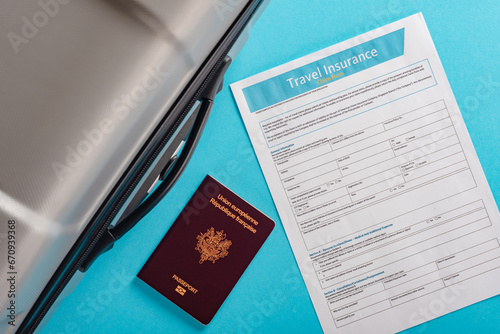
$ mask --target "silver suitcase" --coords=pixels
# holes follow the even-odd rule
[[[0,320],[0,333],[31,333],[41,328],[62,298],[69,293],[95,259],[131,228],[169,191],[187,164],[209,114],[215,96],[221,87],[224,73],[248,36],[249,30],[269,0],[34,0],[30,1],[5,1],[0,4],[0,112],[0,272],[8,277],[0,282],[2,316]]]

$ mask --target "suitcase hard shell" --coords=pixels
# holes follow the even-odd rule
[[[196,145],[225,72],[269,0],[39,0],[23,2],[11,1],[0,3],[0,76],[2,80],[0,91],[0,271],[13,279],[0,281],[1,297],[2,317],[0,321],[0,332],[33,333],[70,287],[74,285],[98,255],[107,250],[160,200],[180,176]]]

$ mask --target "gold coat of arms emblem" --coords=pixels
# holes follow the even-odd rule
[[[223,230],[219,231],[215,231],[213,227],[204,232],[197,236],[198,243],[195,249],[198,250],[201,255],[199,262],[201,264],[205,261],[212,261],[213,264],[215,261],[228,255],[228,250],[232,243],[231,241],[226,238],[226,235]]]

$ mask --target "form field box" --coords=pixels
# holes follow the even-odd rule
[[[431,135],[431,138],[443,138],[448,136],[454,133],[453,124],[450,118],[447,117],[440,120],[422,127],[415,129],[397,136],[390,139],[391,147],[397,147],[400,145],[415,141],[416,140],[420,140],[430,135]],[[450,133],[448,129],[453,129],[453,133]],[[445,128],[447,131],[444,132]]]
[[[333,162],[337,159],[335,155],[332,151],[327,153],[323,154],[314,158],[307,160],[279,171],[280,178],[283,180],[290,177],[301,173],[315,167],[318,167],[324,164]]]
[[[336,318],[334,314],[333,316],[337,327],[341,327],[375,314],[391,308],[391,304],[387,299],[378,303],[357,311],[349,313],[343,316]]]
[[[438,151],[435,151],[423,156],[417,156],[412,160],[406,161],[399,166],[402,173],[414,170],[420,167],[444,160],[446,160],[454,155],[458,154],[462,154],[462,159],[454,160],[457,162],[466,159],[459,144],[456,144],[449,147],[442,149]]]
[[[338,170],[338,166],[336,161],[333,161],[320,165],[316,167],[311,167],[314,165],[309,165],[309,169],[307,169],[299,173],[285,179],[283,181],[284,186],[287,187],[310,180],[316,177],[325,176],[334,171]]]
[[[421,286],[417,287],[413,289],[396,296],[390,298],[391,305],[394,306],[400,305],[411,300],[421,297],[428,294],[439,290],[445,287],[443,282],[440,280]]]
[[[488,262],[493,261],[497,263],[496,266],[500,265],[498,261],[500,258],[500,248],[496,248],[466,259],[465,259],[450,266],[444,267],[441,271],[445,277],[444,276],[443,280],[446,284],[447,279],[449,278],[453,280],[457,277],[456,274],[465,273],[474,268],[479,267],[483,265]],[[462,276],[462,278],[466,276]]]
[[[353,201],[371,196],[372,195],[379,193],[385,190],[389,190],[389,192],[393,192],[395,187],[401,189],[399,186],[405,183],[405,180],[402,175],[397,175],[386,180],[365,188],[359,190],[355,192],[351,192],[351,197]]]
[[[383,124],[386,130],[389,130],[402,125],[403,124],[413,121],[425,116],[436,112],[437,111],[446,109],[443,99],[439,101],[431,104],[417,109],[396,117],[384,122]]]
[[[367,291],[362,294],[366,297],[362,298],[358,295],[354,295],[353,298],[347,298],[341,301],[343,302],[338,304],[342,304],[341,306],[337,305],[337,307],[331,309],[331,310],[335,318],[340,318],[350,313],[355,312],[359,310],[364,310],[369,308],[372,306],[384,301],[388,300],[387,294],[383,290],[383,285],[381,291],[379,287],[375,290],[370,291],[371,293]],[[381,284],[376,284],[377,286],[381,286]],[[351,299],[351,301],[348,300]]]
[[[388,141],[384,141],[380,143],[354,152],[342,157],[337,160],[340,167],[347,166],[357,162],[371,157],[378,153],[381,153],[385,151],[392,150],[390,143]]]
[[[440,123],[448,121],[447,125],[448,124],[452,123],[449,117],[448,111],[446,109],[442,109],[433,113],[416,120],[403,124],[400,126],[391,130],[391,141],[401,136],[404,138],[412,133],[418,132],[423,130],[424,132],[430,130],[424,130],[427,128],[434,129],[434,131],[430,131],[430,133],[441,130],[440,126],[445,127]],[[420,137],[424,137],[423,133]]]
[[[332,201],[341,197],[347,196],[349,194],[345,186],[336,190],[331,191],[324,194],[311,199],[294,206],[293,209],[297,212],[301,212],[307,209],[315,208],[319,206]],[[297,211],[298,209],[302,209],[301,211]]]
[[[343,176],[351,175],[352,174],[371,167],[375,165],[380,163],[385,162],[391,159],[395,156],[392,150],[387,150],[375,154],[363,160],[358,161],[346,166],[339,168]]]
[[[405,180],[409,183],[418,181],[419,183],[423,183],[439,178],[447,176],[460,171],[468,170],[469,166],[466,160],[462,160],[454,163],[451,163],[454,161],[440,161],[436,163],[425,166],[403,174]],[[450,163],[450,166],[434,166],[438,163]],[[457,160],[462,158],[463,153],[459,153],[458,155],[454,156]]]
[[[337,169],[326,173],[320,176],[317,176],[299,183],[296,183],[294,179],[289,179],[288,183],[284,183],[285,188],[286,186],[286,191],[289,197],[296,195],[303,192],[320,186],[325,184],[325,180],[334,181],[342,177],[341,172]]]
[[[331,147],[327,143],[308,150],[307,151],[284,158],[277,161],[276,164],[278,171],[281,171],[290,167],[323,155],[331,151]]]
[[[443,278],[442,282],[443,281],[446,286],[448,286],[470,279],[474,277],[491,271],[500,269],[500,258],[497,257],[495,258],[479,264],[472,267],[456,273]]]
[[[389,175],[389,178],[393,176],[401,175],[400,168],[397,166],[385,171],[382,173],[378,173],[374,175],[358,180],[346,186],[349,192],[354,192],[387,180]]]
[[[456,136],[455,131],[453,127],[449,127],[439,132],[439,137],[433,133],[420,138],[401,145],[394,147],[394,152],[397,157],[402,155],[409,154],[410,160],[415,159],[413,158],[424,156],[455,144],[459,143],[458,137]]]
[[[408,134],[415,133],[419,133],[426,130],[429,134],[433,133],[431,142],[443,138],[443,135],[439,126],[445,127],[453,125],[446,109],[443,109],[428,115],[423,119],[403,124],[399,127],[395,127],[386,131],[382,131],[375,126],[365,129],[373,133],[370,137],[364,136],[353,136],[355,140],[341,147],[332,146],[336,155],[339,160],[354,153],[365,149],[369,150],[372,146],[388,142],[391,149],[403,143],[397,144],[397,139],[399,136],[412,137]],[[424,134],[419,135],[420,142]],[[376,152],[378,151],[375,147],[372,152]],[[422,128],[422,120],[425,125]]]
[[[300,222],[304,221],[316,216],[321,215],[327,212],[343,206],[352,202],[349,195],[341,197],[337,198],[328,202],[323,203],[318,207],[312,209],[308,209],[300,213],[296,213],[297,221]]]
[[[438,270],[437,265],[433,262],[427,264],[411,270],[407,271],[400,275],[390,279],[390,280],[384,282],[385,289],[389,289],[399,285],[410,281]]]
[[[331,310],[339,310],[344,305],[348,303],[352,303],[353,301],[357,301],[364,298],[360,296],[368,296],[376,294],[380,292],[384,291],[384,287],[382,283],[376,283],[365,287],[361,287],[351,291],[348,295],[349,296],[341,295],[335,298],[328,298],[328,303]]]
[[[471,258],[500,247],[497,239],[493,239],[489,241],[475,246],[458,253],[450,255],[444,258],[437,260],[436,263],[440,269],[448,267],[469,258]]]
[[[384,132],[385,130],[382,124],[378,124],[356,132],[351,134],[330,140],[332,147],[335,152],[343,151],[342,149],[348,146],[352,145],[356,143],[364,140],[368,138]],[[351,151],[353,149],[348,149]]]
[[[320,185],[320,186],[313,188],[296,195],[289,197],[290,202],[293,206],[294,205],[302,201],[307,200],[309,199],[325,193],[329,191],[328,186],[326,185]]]

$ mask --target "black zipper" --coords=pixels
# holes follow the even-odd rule
[[[247,17],[243,20],[243,24],[239,28],[234,36],[230,41],[222,54],[214,65],[194,96],[183,111],[155,151],[153,153],[125,193],[114,207],[112,213],[107,218],[99,231],[90,244],[73,266],[71,270],[67,273],[65,278],[59,283],[57,288],[53,294],[47,302],[41,302],[42,306],[42,310],[32,323],[27,325],[27,328],[22,328],[24,321],[17,332],[22,333],[33,333],[71,279],[77,271],[81,264],[94,246],[106,231],[120,209],[161,152],[186,116],[200,97],[208,83],[210,82],[214,74],[237,40],[264,0],[259,0],[254,3],[254,7],[250,9]],[[242,15],[245,15],[248,10],[248,7]]]

